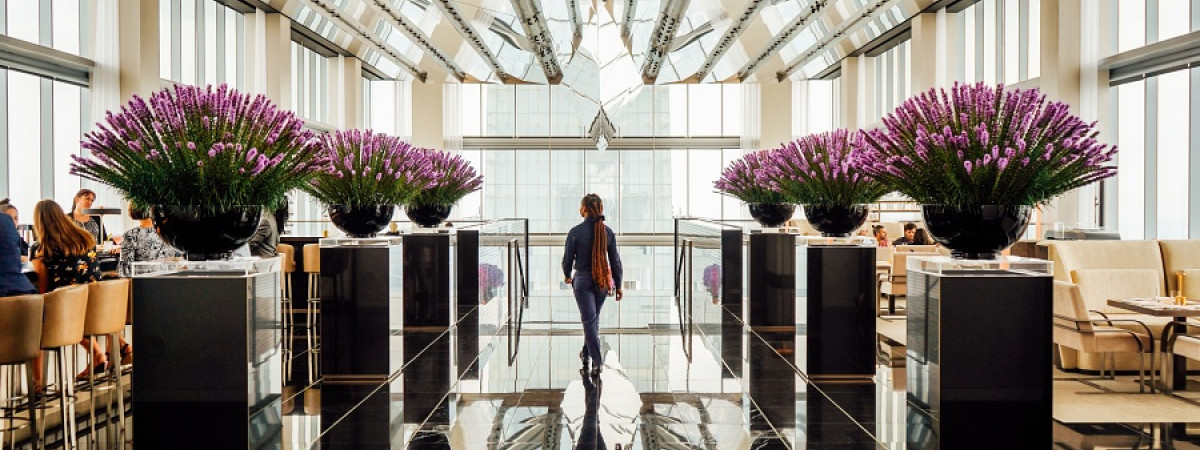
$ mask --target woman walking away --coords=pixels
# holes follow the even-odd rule
[[[579,212],[584,221],[570,230],[567,237],[562,265],[566,283],[572,285],[585,335],[585,345],[580,354],[584,371],[588,370],[589,359],[591,363],[590,374],[598,378],[603,366],[603,356],[600,351],[598,317],[606,296],[614,289],[617,302],[624,297],[620,288],[623,272],[614,232],[604,222],[602,198],[595,194],[589,194],[582,199]]]

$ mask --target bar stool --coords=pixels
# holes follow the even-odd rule
[[[66,448],[77,448],[74,384],[74,373],[66,367],[67,353],[83,340],[85,319],[88,313],[88,287],[84,285],[72,285],[59,288],[44,295],[44,317],[41,338],[41,350],[52,353],[55,358],[56,375],[58,382],[58,395],[60,402],[60,416],[63,434],[63,442]],[[43,410],[47,408],[46,399],[49,395],[49,389],[42,397],[39,408]],[[48,367],[49,363],[48,358],[43,358],[43,373],[49,375]],[[38,429],[39,439],[45,440],[45,429]],[[48,376],[44,383],[49,387]]]
[[[306,333],[309,349],[308,355],[309,365],[309,384],[315,383],[320,377],[319,365],[320,361],[320,346],[319,342],[320,336],[319,326],[320,302],[320,292],[318,288],[320,273],[320,249],[318,244],[307,244],[303,246],[304,270],[308,277],[307,296],[308,300],[307,313]]]
[[[119,361],[112,361],[112,355],[119,355],[119,335],[124,330],[128,309],[131,279],[115,279],[87,284],[87,312],[83,333],[89,340],[104,335],[108,337],[110,361],[106,368],[108,381],[115,383],[115,388],[107,388],[116,391],[117,413],[119,420],[114,441],[114,432],[111,427],[107,427],[110,443],[125,441],[125,417],[124,388],[121,379],[121,371]],[[95,438],[96,408],[96,375],[94,371],[89,370],[88,385],[92,393],[92,400],[90,404],[90,431],[93,442],[98,442]],[[105,400],[107,423],[113,416],[112,397]],[[95,352],[89,352],[89,367],[94,367],[94,363],[91,359]]]
[[[281,303],[283,327],[283,375],[285,381],[291,379],[292,365],[291,358],[293,353],[292,332],[294,319],[292,315],[293,300],[292,277],[296,267],[295,256],[295,248],[288,244],[277,244],[277,255],[282,257]]]
[[[21,404],[16,394],[20,384],[17,380],[20,365],[25,365],[28,390],[27,399],[31,399],[34,390],[33,363],[39,353],[42,334],[44,311],[44,300],[42,295],[35,294],[0,298],[0,366],[7,374],[9,391],[5,394],[3,412],[9,427],[0,431],[7,431],[11,448],[16,448],[15,433],[16,411]],[[28,407],[31,438],[36,438],[37,423],[32,400],[28,400]],[[39,447],[44,449],[44,442],[39,442]],[[0,439],[0,449],[4,446]]]

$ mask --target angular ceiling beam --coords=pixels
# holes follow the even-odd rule
[[[901,2],[903,0],[875,0],[857,14],[845,20],[825,38],[811,46],[797,59],[775,74],[776,78],[781,81],[812,60],[827,50],[833,48],[841,43],[860,29],[868,24],[880,13],[885,11],[892,6]]]
[[[773,57],[815,19],[831,0],[816,0],[807,12],[799,14],[776,35],[771,40],[763,50],[740,69],[734,78],[739,81],[745,81],[763,64]]]
[[[750,25],[759,12],[766,6],[774,2],[768,0],[748,0],[742,13],[729,27],[706,58],[696,73],[688,79],[694,82],[700,82],[709,74],[716,64],[734,44],[742,34]]]
[[[681,19],[689,4],[689,0],[666,0],[660,12],[655,25],[654,31],[651,36],[649,46],[642,68],[642,76],[644,84],[653,84],[657,78],[662,67],[663,62],[669,52],[671,44],[680,25]]]
[[[582,24],[578,9],[579,9],[578,0],[568,0],[567,5],[569,11],[569,15],[572,28],[572,53],[577,50],[582,40]]]
[[[489,50],[481,36],[459,10],[455,0],[435,0],[434,2],[442,13],[448,18],[451,25],[488,65],[491,70],[502,82],[506,83],[519,80],[507,73],[495,55]]]
[[[415,78],[423,83],[427,80],[428,74],[422,70],[412,61],[403,56],[394,48],[373,34],[369,32],[359,23],[351,23],[343,18],[337,7],[324,0],[298,0],[302,3],[321,15],[348,34],[362,39],[374,47],[386,57],[391,60]]]
[[[454,62],[452,58],[435,45],[423,31],[404,16],[393,8],[390,2],[379,0],[366,0],[367,5],[393,27],[399,30],[410,40],[431,57],[454,78],[460,83],[473,78]]]
[[[626,0],[625,7],[621,24],[621,36],[627,49],[631,47],[630,41],[631,39],[631,31],[632,25],[635,19],[635,12],[637,0]]]
[[[559,84],[564,76],[556,56],[551,33],[539,8],[536,0],[511,0],[514,8],[524,29],[526,36],[530,42],[532,50],[544,73],[548,84]]]

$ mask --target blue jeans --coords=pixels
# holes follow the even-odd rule
[[[585,344],[584,349],[593,362],[593,367],[603,367],[603,356],[601,352],[599,340],[599,313],[609,291],[598,288],[590,273],[577,271],[573,278],[573,290],[580,313],[585,337]]]

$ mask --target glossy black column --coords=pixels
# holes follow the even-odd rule
[[[282,447],[281,393],[282,389],[282,327],[279,296],[280,273],[241,274],[228,272],[183,272],[170,275],[139,278],[133,280],[133,343],[138,349],[137,369],[132,373],[133,401],[133,439],[137,448],[206,449],[221,448],[277,449]]]
[[[748,324],[753,327],[794,327],[796,323],[795,305],[796,291],[795,236],[789,234],[773,233],[756,233],[750,235],[749,266]]]
[[[744,298],[743,279],[744,263],[742,230],[738,229],[721,230],[721,302],[724,308],[721,318],[721,356],[724,363],[726,377],[742,377],[743,339]]]
[[[1049,275],[1039,276],[1000,270],[931,274],[910,270],[908,275],[907,396],[909,404],[907,437],[909,449],[991,449],[1046,448],[1052,443],[1052,392],[1051,355],[1052,281]]]
[[[472,229],[457,231],[455,244],[457,260],[456,278],[457,282],[456,333],[456,346],[458,375],[466,379],[478,379],[479,330],[480,278],[479,249],[479,231]]]
[[[451,312],[451,267],[450,236],[445,234],[410,234],[403,236],[403,249],[404,257],[403,282],[404,290],[403,301],[404,323],[405,329],[420,327],[446,328],[450,326]]]
[[[319,288],[321,296],[321,353],[322,375],[325,384],[336,383],[343,379],[361,381],[366,378],[383,379],[398,368],[392,363],[390,337],[396,324],[391,319],[394,309],[400,306],[402,246],[345,245],[320,247],[321,267]]]
[[[845,245],[814,245],[807,248],[806,272],[807,302],[807,373],[814,378],[869,378],[875,375],[876,346],[875,283],[875,248]]]

